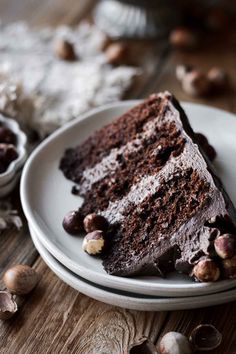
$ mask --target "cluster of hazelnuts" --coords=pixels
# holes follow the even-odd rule
[[[0,291],[0,320],[6,320],[10,318],[17,312],[18,308],[17,300],[21,300],[15,296],[20,296],[25,295],[32,291],[37,284],[39,279],[38,273],[34,269],[27,265],[17,264],[19,265],[14,266],[6,271],[3,277],[3,282],[7,290]]]
[[[216,281],[221,277],[227,279],[231,279],[236,278],[236,236],[228,233],[221,235],[215,239],[214,244],[214,248],[215,252],[218,257],[218,262],[212,259],[207,257],[202,259],[194,266],[192,274],[198,281],[205,282],[209,282]]]
[[[226,73],[223,69],[216,67],[211,68],[206,74],[200,70],[189,65],[178,65],[176,68],[176,77],[180,82],[184,91],[189,95],[195,97],[202,96],[206,96],[208,95],[222,92],[228,87],[229,83],[228,77]]]
[[[222,340],[222,336],[220,332],[212,325],[208,324],[202,324],[194,328],[189,338],[182,334],[178,332],[169,332],[164,335],[160,341],[158,348],[158,354],[193,354],[194,352],[198,352],[211,351],[215,349],[220,346]]]
[[[180,332],[172,331],[168,332],[162,336],[157,346],[150,340],[146,339],[144,342],[132,345],[131,349],[129,353],[138,353],[163,354],[190,354],[202,352],[209,351],[213,352],[213,350],[219,347],[222,341],[222,335],[213,325],[209,324],[200,324],[191,331],[189,338]]]
[[[121,64],[125,60],[127,52],[127,46],[122,42],[112,42],[111,37],[104,36],[104,40],[101,44],[101,51],[104,52],[107,63],[113,65],[117,65]],[[64,38],[60,38],[55,41],[53,50],[56,57],[62,60],[69,61],[75,61],[80,59],[77,53],[73,43],[69,40]]]
[[[63,227],[65,231],[72,235],[77,235],[81,232],[85,231],[87,233],[83,240],[82,247],[83,250],[90,255],[97,255],[101,253],[104,249],[105,245],[105,233],[108,228],[108,223],[106,219],[101,215],[99,215],[94,213],[88,214],[84,219],[79,211],[71,211],[66,214],[63,220]]]
[[[0,123],[0,173],[4,173],[7,169],[10,164],[13,160],[17,159],[18,155],[15,145],[16,145],[17,141],[16,135],[7,127],[2,123]]]

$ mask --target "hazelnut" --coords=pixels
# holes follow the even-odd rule
[[[6,171],[11,162],[18,158],[18,154],[14,145],[8,144],[0,143],[0,173],[2,173]]]
[[[17,311],[17,305],[13,297],[9,292],[5,291],[0,291],[0,319],[2,320],[6,320],[12,317]]]
[[[67,213],[64,218],[62,224],[65,231],[72,235],[76,235],[83,231],[83,218],[79,211],[75,210]]]
[[[211,85],[213,91],[220,91],[225,89],[227,87],[228,83],[228,77],[226,73],[223,69],[215,67],[211,68],[213,69],[210,69],[207,75],[207,77]]]
[[[99,230],[98,230],[91,232],[86,235],[83,241],[82,248],[84,251],[91,255],[96,255],[100,253],[101,253],[104,248],[105,243],[103,231]]]
[[[62,38],[59,39],[58,38],[54,45],[54,52],[56,56],[60,59],[68,61],[73,61],[76,59],[76,55],[73,44],[67,40]]]
[[[36,285],[38,282],[39,278],[37,273],[34,269],[27,265],[24,265],[20,264],[11,268],[6,271],[3,277],[3,281],[5,285],[10,292],[14,294],[21,295],[29,293]]]
[[[203,282],[210,282],[217,281],[220,276],[220,271],[219,269],[213,260],[208,258],[206,258],[201,260],[194,266],[193,270],[193,274],[198,281]]]
[[[162,338],[159,344],[159,350],[160,354],[191,354],[193,353],[191,345],[187,338],[187,337],[180,333],[176,332],[167,332]]]
[[[217,31],[227,28],[230,19],[227,15],[223,10],[224,9],[216,8],[214,9],[212,9],[212,10],[208,15],[206,19],[206,24],[209,29],[213,31]]]
[[[101,43],[101,48],[100,46],[101,51],[105,51],[109,45],[111,45],[113,43],[112,38],[108,37],[110,36],[105,35]]]
[[[124,60],[127,53],[127,48],[124,44],[120,43],[113,43],[109,45],[106,50],[105,53],[107,60],[108,63],[114,65],[118,65]]]
[[[85,217],[83,222],[85,231],[88,233],[93,232],[91,231],[99,230],[106,231],[108,227],[108,223],[106,219],[101,215],[100,215],[93,213],[91,214],[89,214]]]
[[[235,279],[236,277],[236,256],[232,257],[234,258],[228,259],[224,259],[223,262],[222,267],[223,265],[223,274],[224,278],[229,279]]]
[[[231,234],[224,234],[215,239],[214,244],[215,250],[219,257],[220,257],[223,259],[231,258],[236,255],[236,236]]]
[[[190,95],[195,97],[196,96],[203,96],[208,94],[210,90],[210,83],[206,76],[201,72],[197,70],[193,70],[185,75],[182,81],[182,87],[185,92]]]
[[[190,65],[186,65],[182,64],[183,65],[177,65],[176,68],[176,76],[179,81],[182,81],[187,73],[188,73],[194,70],[194,67]]]
[[[212,325],[208,324],[202,324],[198,326],[192,331],[192,332],[190,336],[190,341],[196,351],[206,351],[215,349],[220,345],[222,340],[222,336],[220,332]]]
[[[16,136],[11,130],[6,127],[2,126],[0,126],[0,143],[11,144],[15,145],[16,141]]]
[[[198,43],[197,37],[196,36],[193,32],[186,28],[177,28],[170,33],[169,41],[171,45],[177,48],[184,49],[192,49],[196,47]]]

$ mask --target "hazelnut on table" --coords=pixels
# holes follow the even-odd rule
[[[192,347],[187,337],[182,334],[178,332],[167,332],[162,338],[160,342],[158,347],[159,351],[160,354],[192,354],[193,352]]]
[[[14,294],[21,295],[26,294],[33,290],[33,289],[36,285],[38,282],[39,278],[38,274],[34,269],[27,265],[24,265],[20,264],[11,268],[6,271],[3,277],[3,281],[6,287],[10,292]]]
[[[223,69],[216,67],[212,67],[208,72],[207,77],[211,85],[213,91],[220,91],[226,89],[229,83],[228,75],[226,73]]]
[[[210,91],[210,83],[206,75],[200,71],[196,70],[194,70],[189,72],[183,77],[182,82],[182,87],[185,92],[190,95],[195,97],[199,96],[203,96],[207,95]]]
[[[192,31],[187,28],[176,28],[170,33],[169,40],[170,44],[174,47],[181,49],[194,49],[198,44],[198,40],[196,35]]]

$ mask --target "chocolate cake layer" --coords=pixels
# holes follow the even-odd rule
[[[67,150],[59,165],[66,177],[77,183],[78,193],[85,199],[80,211],[85,216],[93,211],[105,216],[111,226],[107,235],[109,245],[103,257],[103,263],[106,271],[111,274],[126,276],[137,274],[162,274],[174,268],[180,271],[189,272],[195,263],[202,257],[208,255],[213,257],[212,240],[224,230],[232,230],[236,235],[236,213],[220,182],[215,175],[205,154],[198,145],[199,140],[194,134],[184,112],[175,98],[167,92],[153,95],[148,99],[90,137],[82,144],[76,148]]]

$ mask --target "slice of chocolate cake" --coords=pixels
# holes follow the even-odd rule
[[[190,273],[194,265],[202,259],[215,257],[213,242],[216,237],[225,233],[236,234],[236,213],[232,204],[215,174],[206,155],[199,145],[198,136],[194,134],[183,110],[175,98],[169,93],[152,94],[149,98],[91,136],[82,144],[74,149],[68,149],[61,160],[60,167],[65,176],[76,183],[78,194],[85,199],[80,211],[83,216],[95,212],[105,217],[108,221],[110,226],[107,236],[108,246],[103,256],[103,264],[106,271],[112,275],[128,276],[140,274],[163,274],[172,269]]]

